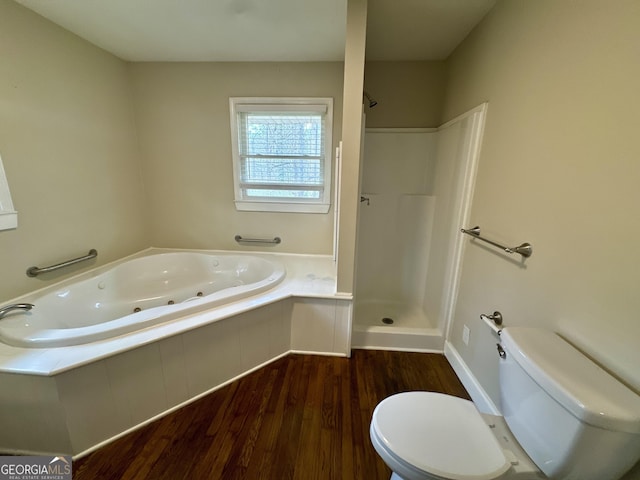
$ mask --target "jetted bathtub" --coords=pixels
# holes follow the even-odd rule
[[[133,332],[232,302],[269,290],[279,284],[285,278],[285,268],[276,260],[243,254],[184,252],[154,253],[153,254],[127,260],[112,267],[80,275],[75,282],[51,287],[31,295],[21,297],[13,302],[30,303],[36,305],[31,311],[13,310],[0,320],[0,341],[13,346],[31,348],[59,347],[83,344]]]

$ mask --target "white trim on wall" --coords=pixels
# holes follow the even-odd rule
[[[461,190],[461,198],[459,210],[455,214],[457,219],[453,226],[454,230],[452,238],[455,238],[451,261],[448,266],[445,278],[445,291],[449,293],[444,304],[444,311],[445,339],[449,338],[454,316],[461,275],[464,250],[464,242],[463,235],[458,232],[458,228],[464,228],[470,218],[472,204],[485,123],[488,104],[484,103],[440,126],[439,130],[446,128],[451,125],[472,116],[472,122],[464,168],[463,184]]]

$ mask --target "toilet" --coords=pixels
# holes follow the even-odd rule
[[[405,392],[388,397],[378,404],[374,411],[370,427],[371,440],[375,449],[393,473],[391,480],[472,480],[509,479],[618,480],[640,459],[640,397],[585,356],[557,334],[547,330],[524,327],[506,327],[501,333],[499,369],[500,391],[503,416],[481,414],[470,401],[434,392]]]

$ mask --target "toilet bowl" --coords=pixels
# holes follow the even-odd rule
[[[471,401],[438,393],[420,391],[397,394],[383,400],[374,411],[370,428],[371,441],[377,452],[394,473],[393,479],[412,480],[442,479],[463,480],[515,479],[524,480],[545,478],[538,470],[510,434],[500,417],[480,414]]]
[[[504,417],[481,414],[470,401],[434,392],[404,392],[385,398],[374,410],[370,427],[370,437],[376,451],[393,472],[393,480],[479,480],[502,479],[524,480],[550,478],[556,480],[619,480],[640,458],[640,397],[554,332],[523,327],[510,327],[502,330],[499,361],[500,399]]]

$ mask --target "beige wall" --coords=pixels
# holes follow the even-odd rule
[[[506,325],[525,325],[558,330],[635,389],[640,392],[640,294],[640,254],[635,246],[640,233],[640,218],[636,209],[640,203],[640,144],[637,140],[640,103],[638,46],[640,42],[640,4],[635,0],[612,1],[502,0],[448,60],[449,76],[443,119],[448,119],[484,101],[490,102],[470,223],[480,225],[487,237],[512,245],[527,241],[533,245],[533,256],[523,263],[479,245],[467,243],[460,290],[451,340],[484,388],[498,401],[496,341],[478,319],[479,314],[502,311]],[[464,324],[472,328],[469,347],[462,344],[461,333]]]
[[[158,247],[226,249],[246,249],[234,241],[234,235],[267,237],[280,236],[283,241],[281,245],[263,249],[298,253],[331,254],[333,246],[333,209],[327,214],[236,212],[234,201],[229,110],[229,96],[281,96],[332,97],[334,101],[334,119],[333,138],[335,146],[340,138],[341,122],[343,63],[330,63],[135,63],[130,66],[138,131],[142,152],[142,168],[149,198],[148,214],[151,222],[151,244]]]
[[[57,273],[30,279],[24,273],[32,265],[44,266],[86,254],[92,248],[97,248],[99,255],[94,265],[118,258],[147,246],[143,211],[143,195],[127,71],[125,63],[10,1],[0,1],[0,149],[15,208],[18,212],[18,229],[0,232],[0,299],[4,301],[24,292],[34,290],[77,270],[73,268]]]
[[[370,108],[365,100],[366,126],[372,128],[438,127],[441,123],[446,77],[445,61],[422,61],[370,62],[365,64],[365,89],[378,103],[374,108]]]

